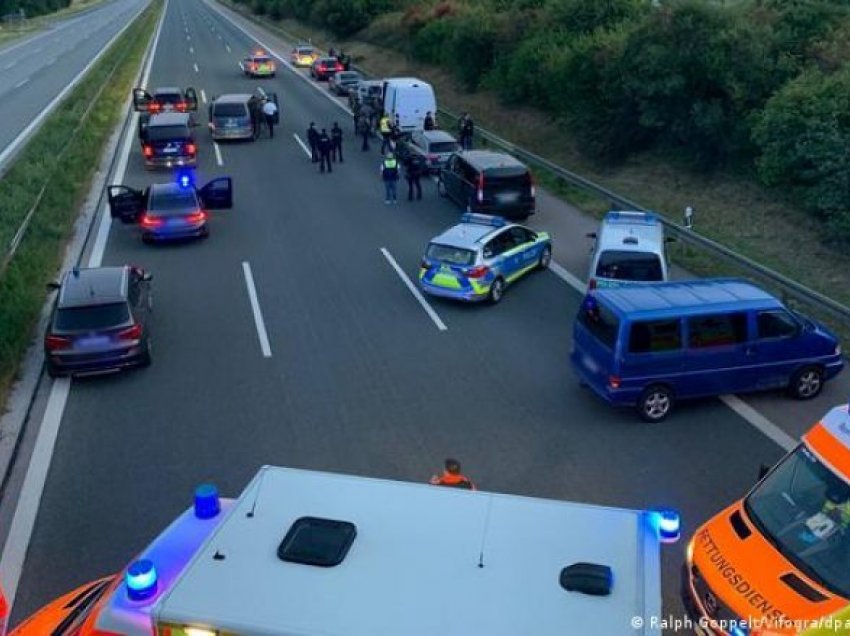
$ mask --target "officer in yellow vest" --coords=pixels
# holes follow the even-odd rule
[[[379,121],[379,132],[382,138],[381,154],[386,153],[388,149],[391,149],[390,137],[391,137],[391,129],[390,116],[385,112]]]

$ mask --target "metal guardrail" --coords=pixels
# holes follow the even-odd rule
[[[772,285],[786,302],[791,299],[827,313],[850,329],[850,308],[830,298],[744,256],[709,238],[696,233],[690,228],[672,222],[662,216],[661,220],[667,233],[682,242],[699,248],[741,269],[749,275]],[[533,166],[543,169],[571,185],[597,197],[607,200],[613,209],[641,211],[651,210],[582,176],[566,169],[491,132],[476,126],[475,134],[493,146],[510,154]],[[292,42],[308,41],[275,25],[271,25],[258,19],[248,12],[247,17],[262,26],[276,30]],[[447,110],[438,108],[438,116],[457,121],[459,116]],[[365,77],[376,77],[367,69],[358,65],[351,65],[352,70],[358,71]],[[245,17],[245,11],[238,11]]]

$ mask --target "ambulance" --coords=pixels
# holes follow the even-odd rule
[[[237,500],[221,499],[213,485],[203,485],[195,491],[194,504],[158,536],[124,571],[86,585],[54,601],[15,629],[13,636],[42,636],[53,633],[81,636],[331,636],[461,636],[555,635],[608,636],[661,635],[655,619],[661,612],[660,544],[678,539],[679,516],[670,510],[638,511],[268,466],[262,468]]]
[[[850,601],[850,416],[847,405],[834,408],[803,437],[800,444],[764,475],[748,494],[699,528],[687,547],[687,557],[682,574],[682,598],[699,634],[741,636],[798,634],[846,607]],[[836,633],[849,635],[850,630]]]

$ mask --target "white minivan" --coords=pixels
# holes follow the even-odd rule
[[[668,280],[669,265],[665,247],[666,242],[673,239],[665,238],[663,224],[656,214],[649,212],[623,211],[610,211],[603,218],[599,232],[590,233],[586,236],[595,240],[592,250],[588,280],[588,289],[615,287],[628,282],[659,282]]]
[[[432,117],[436,117],[437,107],[434,90],[428,83],[416,78],[390,78],[383,81],[383,100],[384,110],[389,116],[391,121],[395,121],[397,114],[399,119],[399,126],[402,132],[410,132],[423,129],[426,113],[430,112]]]

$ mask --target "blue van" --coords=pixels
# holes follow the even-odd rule
[[[705,279],[599,289],[586,296],[575,320],[571,361],[580,379],[610,404],[635,406],[644,421],[655,422],[666,418],[678,399],[779,388],[786,388],[793,397],[807,400],[819,394],[825,381],[838,374],[844,364],[838,339],[826,327],[785,307],[779,300],[749,282],[737,279]]]

